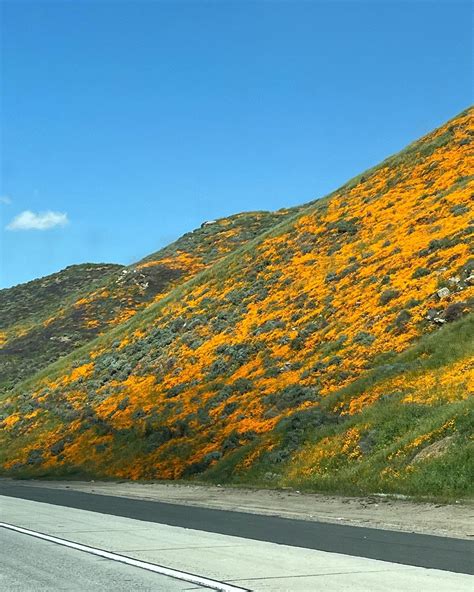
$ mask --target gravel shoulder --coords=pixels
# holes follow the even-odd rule
[[[1,479],[0,481],[21,485],[74,490],[89,493],[107,495],[226,510],[232,510],[254,514],[278,516],[287,518],[334,523],[468,539],[474,539],[474,504],[465,501],[448,504],[420,502],[379,495],[364,497],[350,497],[303,493],[286,490],[263,490],[168,482],[148,482],[56,481],[44,481],[36,480],[18,481],[10,479]]]

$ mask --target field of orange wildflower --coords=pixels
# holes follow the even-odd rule
[[[470,109],[330,195],[303,207],[277,213],[263,226],[255,214],[247,234],[245,216],[215,232],[193,249],[175,249],[135,265],[133,274],[164,267],[177,273],[161,292],[142,302],[125,285],[113,296],[126,303],[95,327],[98,301],[110,302],[110,286],[73,303],[86,312],[83,318],[103,336],[9,392],[2,401],[3,433],[1,440],[3,472],[13,475],[61,475],[78,474],[137,479],[169,479],[192,478],[345,491],[392,491],[443,496],[469,494],[471,485],[461,475],[470,461],[473,388],[473,322],[474,270],[472,224],[473,165],[472,160],[473,113]]]

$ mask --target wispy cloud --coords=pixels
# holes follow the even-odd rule
[[[0,198],[0,203],[8,205],[12,203],[12,199],[7,195],[1,195]]]
[[[66,213],[63,213],[50,211],[35,213],[29,210],[25,210],[15,217],[13,219],[6,227],[6,229],[14,231],[19,230],[47,230],[59,226],[63,226],[67,225],[69,221]]]

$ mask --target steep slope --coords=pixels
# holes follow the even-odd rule
[[[162,297],[173,288],[209,266],[291,213],[290,209],[277,212],[251,212],[205,223],[201,228],[186,234],[175,242],[134,265],[127,267],[116,265],[91,265],[72,266],[59,273],[15,287],[0,291],[0,387],[10,388],[16,383],[91,340],[111,327],[119,324],[153,301]]]
[[[68,472],[136,478],[177,478],[198,475],[202,478],[328,489],[401,491],[445,495],[468,493],[469,434],[472,385],[474,262],[472,255],[472,111],[467,111],[327,197],[293,213],[289,218],[204,271],[102,338],[29,381],[3,403],[3,469],[10,474],[64,474]]]
[[[0,330],[4,331],[13,327],[24,327],[34,323],[37,318],[45,319],[67,299],[81,293],[84,289],[84,285],[88,285],[92,288],[99,282],[112,273],[120,270],[123,266],[110,264],[84,264],[82,265],[72,265],[57,273],[9,288],[0,290]]]
[[[65,303],[78,300],[84,292],[86,285],[88,290],[95,290],[108,279],[119,273],[123,266],[111,264],[84,264],[70,266],[60,272],[10,288],[0,290],[0,385],[6,385],[12,379],[18,381],[54,360],[65,352],[70,351],[80,331],[83,340],[92,339],[96,334],[94,330],[86,325],[81,327],[80,316],[73,315],[71,327],[64,326],[60,327],[52,325],[50,321],[64,307]]]

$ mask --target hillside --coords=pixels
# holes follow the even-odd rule
[[[471,494],[472,454],[473,329],[474,261],[472,250],[472,113],[470,109],[323,199],[286,214],[281,221],[239,243],[238,250],[224,249],[220,255],[165,291],[159,299],[136,312],[132,318],[23,383],[4,397],[2,411],[1,460],[5,474],[26,476],[79,474],[139,479],[197,478],[227,482],[358,492],[386,491],[447,496]]]
[[[206,223],[201,228],[186,234],[175,242],[132,266],[86,264],[73,266],[53,275],[0,291],[0,387],[9,388],[42,368],[90,341],[109,328],[117,325],[134,315],[137,311],[165,295],[172,289],[208,267],[290,214],[290,209],[277,212],[250,212]]]
[[[30,375],[40,368],[55,360],[61,355],[72,350],[79,339],[83,341],[93,339],[96,335],[94,328],[83,324],[79,311],[71,310],[69,323],[52,322],[57,317],[63,318],[60,312],[65,309],[66,303],[77,301],[84,292],[85,286],[90,290],[95,290],[109,278],[120,272],[123,266],[106,264],[84,264],[71,266],[57,273],[10,288],[0,290],[0,385],[6,387]]]

